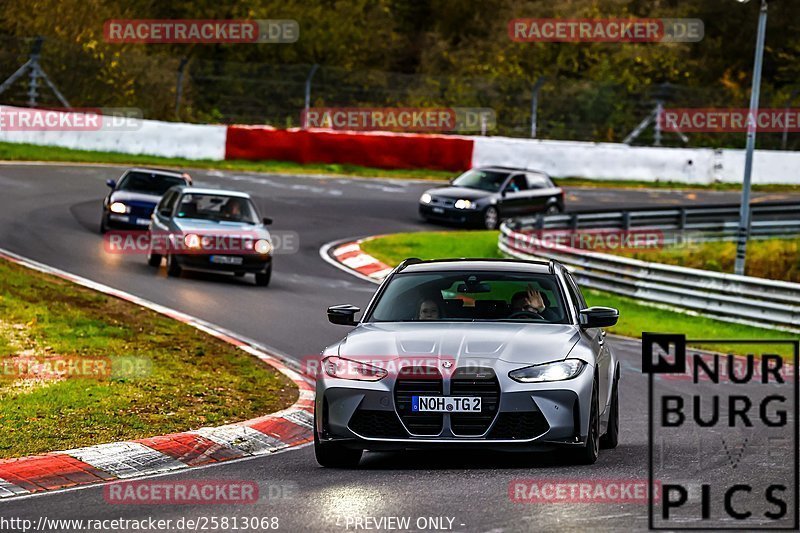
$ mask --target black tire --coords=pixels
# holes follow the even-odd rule
[[[488,206],[484,211],[484,218],[483,222],[484,228],[490,230],[494,230],[498,228],[501,222],[500,214],[496,206]]]
[[[560,207],[556,204],[551,204],[553,205],[548,206],[545,212],[545,215],[551,215],[560,214],[562,211]]]
[[[600,445],[600,425],[598,401],[597,380],[595,379],[593,383],[588,435],[585,444],[578,449],[572,450],[572,462],[583,465],[587,465],[594,464],[598,458]]]
[[[606,449],[612,449],[617,447],[619,438],[619,407],[618,388],[619,378],[615,378],[612,390],[612,395],[608,425],[606,433],[601,437],[600,442],[601,446]]]
[[[316,417],[316,412],[313,432],[315,457],[319,465],[328,468],[353,468],[357,467],[363,454],[362,450],[347,448],[335,443],[328,442],[324,443],[320,442],[319,436],[317,432]]]
[[[167,275],[171,277],[178,277],[182,274],[182,269],[175,259],[173,254],[167,254]]]
[[[271,278],[271,272],[272,268],[270,265],[265,272],[261,273],[255,273],[255,285],[262,287],[266,287],[269,285]]]
[[[147,255],[147,262],[149,266],[154,267],[160,267],[162,260],[162,255],[158,254],[154,254],[151,249]]]
[[[99,229],[99,233],[101,234],[105,234],[108,232],[108,228],[105,219],[105,217],[102,217],[101,220]]]

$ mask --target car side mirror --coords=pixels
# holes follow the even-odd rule
[[[617,309],[606,307],[595,306],[580,310],[579,317],[580,327],[584,329],[591,328],[596,328],[609,327],[614,325],[618,322],[619,312]]]
[[[270,225],[273,223],[273,219],[269,217],[265,217],[262,219],[262,223],[265,225]]]
[[[171,210],[169,209],[162,209],[158,211],[158,213],[161,217],[168,218],[169,218],[171,214]]]
[[[116,186],[116,181],[112,179],[108,179],[105,183],[109,188],[114,189]]]
[[[360,308],[349,304],[342,304],[329,307],[327,310],[328,319],[332,324],[354,326],[356,323],[353,316],[360,311]]]

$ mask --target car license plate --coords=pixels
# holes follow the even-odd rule
[[[481,412],[481,397],[453,397],[431,396],[412,396],[412,412]]]
[[[241,257],[217,255],[210,256],[210,260],[212,263],[230,265],[241,265],[243,262],[243,258]]]
[[[149,225],[150,221],[150,219],[140,218],[136,218],[135,223],[138,225]]]
[[[434,213],[441,214],[445,213],[444,208],[439,207],[435,207],[432,209]]]

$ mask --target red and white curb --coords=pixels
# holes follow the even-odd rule
[[[246,457],[272,453],[312,441],[314,390],[312,381],[290,366],[300,369],[295,362],[232,332],[191,316],[133,295],[0,249],[0,257],[28,268],[52,275],[147,308],[194,327],[233,345],[260,359],[291,379],[299,389],[298,401],[283,411],[239,423],[129,441],[109,443],[27,457],[0,460],[0,499],[90,484],[164,473]]]
[[[334,266],[366,281],[378,284],[392,272],[394,268],[365,253],[361,248],[359,244],[381,236],[377,235],[355,240],[338,241],[326,244],[320,248],[320,255],[325,261]]]

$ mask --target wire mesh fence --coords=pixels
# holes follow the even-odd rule
[[[73,107],[137,107],[145,118],[207,123],[264,124],[282,128],[300,126],[308,81],[314,66],[310,64],[273,64],[203,59],[151,53],[141,47],[116,50],[47,39],[42,50],[40,65]],[[492,108],[497,122],[487,134],[526,138],[532,136],[534,81],[529,78],[491,78],[448,75],[412,74],[319,65],[310,79],[310,107]],[[633,90],[621,84],[587,79],[579,73],[563,73],[542,80],[535,108],[537,138],[605,142],[621,142],[648,116],[660,100],[666,108],[747,108],[747,95],[732,96],[724,87],[690,87],[669,83],[654,83],[644,90]],[[743,147],[744,133],[693,133],[684,141],[675,133],[664,132],[658,140],[652,123],[632,143],[639,145]],[[28,106],[33,98],[37,107],[57,107],[61,105],[53,93],[40,84],[32,98],[29,77],[23,76],[0,95],[0,104]],[[34,39],[0,36],[0,82],[8,78],[28,59]],[[757,147],[772,149],[800,149],[800,134],[759,133]],[[762,89],[761,107],[782,107],[787,103],[767,86]]]

